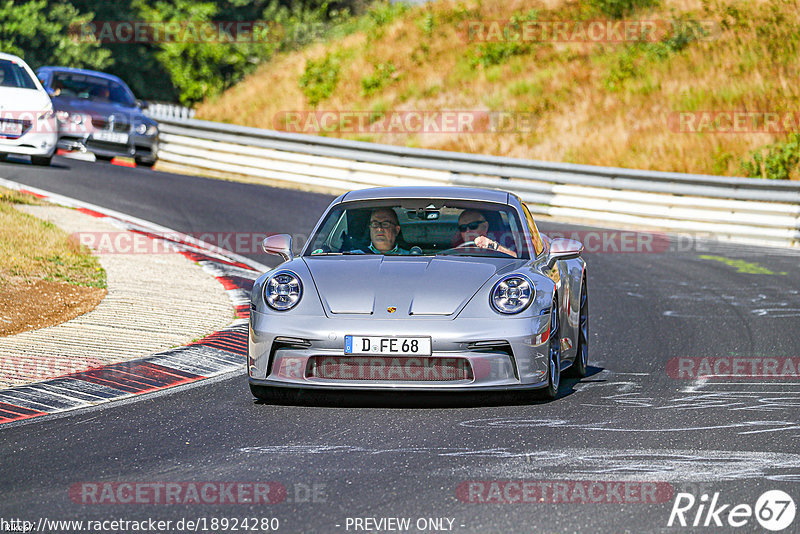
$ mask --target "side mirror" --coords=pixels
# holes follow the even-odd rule
[[[265,238],[262,243],[262,248],[266,253],[279,255],[286,261],[290,261],[293,259],[292,246],[292,239],[290,235],[286,234],[276,234]]]
[[[143,110],[148,109],[149,105],[147,101],[137,99],[136,102],[136,106],[141,109]]]
[[[562,260],[573,259],[579,257],[584,248],[583,244],[577,241],[570,239],[559,238],[551,241],[550,247],[550,251],[548,259],[548,265],[553,265],[558,260]]]

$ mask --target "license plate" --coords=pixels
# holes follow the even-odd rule
[[[22,124],[15,122],[0,122],[0,134],[8,135],[12,135],[16,136],[21,135],[22,131]]]
[[[114,132],[99,131],[92,134],[93,139],[100,141],[123,144],[128,144],[128,134],[124,133]]]
[[[389,337],[361,336],[347,335],[345,338],[345,354],[360,354],[405,355],[427,356],[431,355],[431,338],[427,337]]]

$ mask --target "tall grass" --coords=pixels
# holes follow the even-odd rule
[[[274,128],[274,117],[283,111],[312,109],[367,110],[458,110],[535,112],[536,130],[496,133],[352,133],[348,137],[393,144],[550,160],[684,172],[797,178],[796,148],[789,133],[683,133],[670,127],[669,116],[680,111],[758,111],[784,113],[800,109],[800,0],[659,0],[593,0],[589,2],[541,0],[535,4],[522,0],[446,0],[414,7],[392,8],[386,7],[348,22],[349,31],[338,33],[336,38],[278,55],[237,86],[199,107],[197,117],[267,128]],[[669,30],[656,41],[583,43],[573,42],[469,41],[466,24],[525,19],[543,21],[586,21],[600,18],[665,21]]]

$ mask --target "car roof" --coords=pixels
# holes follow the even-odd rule
[[[18,56],[12,54],[4,53],[0,52],[0,59],[13,61],[25,63],[24,59]]]
[[[363,189],[349,192],[338,198],[340,202],[365,200],[415,198],[428,198],[485,201],[505,204],[509,204],[509,193],[499,190],[446,186],[410,186],[406,187],[383,187]]]
[[[37,73],[41,71],[66,72],[94,76],[108,80],[125,83],[120,78],[114,75],[102,72],[91,70],[67,67],[49,66],[44,66],[37,69]]]

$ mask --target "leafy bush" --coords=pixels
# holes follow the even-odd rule
[[[470,51],[469,62],[472,67],[480,65],[487,67],[500,64],[514,56],[528,54],[533,50],[535,44],[512,39],[513,35],[521,36],[522,32],[521,22],[536,21],[539,13],[535,10],[530,10],[526,13],[515,13],[509,20],[508,24],[504,29],[504,41],[481,43]]]
[[[755,178],[778,179],[786,180],[797,176],[800,159],[800,134],[792,133],[785,142],[781,142],[769,145],[758,150],[751,152],[749,159],[742,159],[740,166],[746,176]]]
[[[362,91],[362,96],[368,96],[378,91],[390,83],[394,79],[396,78],[396,68],[394,64],[390,62],[377,64],[373,73],[364,77],[361,81]]]
[[[593,7],[603,14],[613,18],[621,18],[632,13],[637,9],[655,7],[660,4],[660,0],[589,0],[589,5]]]
[[[335,54],[329,54],[319,60],[309,60],[306,64],[305,69],[299,80],[299,85],[308,100],[310,106],[316,107],[318,103],[330,97],[333,93],[338,83],[341,64],[341,59],[339,55]]]
[[[643,41],[635,43],[626,47],[613,59],[608,72],[603,80],[603,84],[606,89],[613,92],[619,91],[626,80],[639,77],[642,72],[642,64],[646,61],[654,62],[667,60],[673,55],[682,51],[692,43],[705,35],[705,31],[699,22],[687,19],[685,20],[679,19],[674,21],[672,31],[660,41],[656,42]]]

